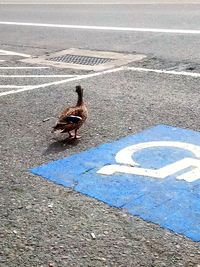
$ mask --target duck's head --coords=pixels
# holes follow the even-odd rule
[[[83,88],[79,85],[77,86],[76,87],[76,92],[78,95],[82,95],[83,93]]]

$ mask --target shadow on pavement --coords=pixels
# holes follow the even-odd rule
[[[79,142],[79,140],[77,139],[71,139],[68,138],[60,140],[53,139],[56,140],[55,142],[51,143],[48,147],[44,152],[43,155],[53,154],[54,153],[58,153],[66,150],[70,147],[72,146],[76,146]]]

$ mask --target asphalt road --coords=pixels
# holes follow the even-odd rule
[[[82,76],[78,76],[77,81],[56,82],[65,79],[54,75],[76,75],[93,74],[93,72],[59,68],[39,68],[47,66],[18,62],[25,56],[5,54],[0,56],[0,66],[1,141],[2,170],[0,202],[1,215],[0,234],[1,249],[0,254],[0,266],[5,267],[51,266],[55,267],[72,266],[115,266],[133,267],[146,266],[152,267],[171,266],[196,267],[200,265],[200,248],[199,243],[129,214],[125,211],[113,208],[96,200],[77,193],[72,190],[47,181],[37,176],[32,175],[26,170],[46,162],[68,156],[140,131],[146,128],[159,124],[165,124],[200,131],[199,78],[188,75],[137,71],[126,69],[83,79],[81,83],[85,89],[85,97],[89,111],[89,118],[82,130],[82,139],[76,143],[66,142],[64,137],[52,135],[50,131],[58,114],[64,106],[71,104],[76,100],[74,87]],[[129,64],[129,66],[161,70],[186,71],[190,73],[200,73],[200,58],[199,54],[200,34],[159,33],[130,31],[69,29],[65,28],[7,25],[0,24],[1,35],[0,40],[0,50],[7,50],[36,56],[73,47],[86,49],[135,53],[142,53],[147,57],[141,61]],[[21,5],[0,5],[0,21],[77,25],[188,30],[200,30],[200,4],[108,5]],[[38,85],[52,83],[51,85],[30,90],[32,85]],[[25,88],[28,90],[16,93],[16,90]],[[22,77],[10,77],[15,74]],[[8,95],[1,95],[7,91]],[[32,74],[36,77],[27,77]],[[92,238],[92,232],[96,238]]]
[[[48,51],[63,49],[67,47],[77,47],[86,49],[119,51],[143,53],[170,60],[199,62],[199,48],[200,42],[199,35],[191,34],[169,34],[165,33],[137,32],[105,31],[101,30],[97,31],[91,30],[48,28],[13,26],[0,25],[1,33],[1,45],[9,47],[36,47],[48,49]],[[191,5],[157,5],[105,5],[87,5],[49,5],[42,6],[38,5],[1,5],[0,14],[1,21],[28,22],[79,25],[121,27],[150,28],[196,30],[200,29],[200,6],[195,4]]]

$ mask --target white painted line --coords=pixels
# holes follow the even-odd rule
[[[176,71],[164,70],[151,69],[143,68],[132,67],[128,67],[127,70],[137,71],[142,72],[153,72],[163,74],[168,74],[177,75],[188,76],[198,78],[200,78],[200,73],[195,73],[182,71],[180,72]]]
[[[183,4],[200,4],[199,1],[192,1],[194,2],[186,1],[181,1],[183,2],[177,1],[173,2],[167,1],[156,1],[144,2],[146,1],[136,2],[134,3],[130,1],[131,2],[124,2],[126,3],[118,2],[104,2],[102,1],[101,3],[89,2],[75,2],[77,3],[71,2],[67,2],[66,4],[66,1],[54,2],[48,1],[50,2],[44,1],[27,3],[27,1],[21,1],[15,2],[15,1],[7,3],[6,1],[2,1],[0,4],[1,5],[11,5],[15,4],[20,5],[24,4],[29,5],[159,5],[168,4],[172,5]]]
[[[9,85],[0,85],[0,89],[12,89],[17,88],[15,89],[24,88],[27,86],[23,86]]]
[[[5,62],[5,60],[0,60],[0,62]]]
[[[93,77],[98,76],[105,74],[117,72],[125,69],[122,67],[114,69],[113,69],[100,72],[84,75],[79,76],[63,80],[54,82],[47,83],[39,85],[33,86],[27,86],[23,88],[17,90],[13,90],[5,92],[0,93],[0,97],[12,94],[20,93],[21,92],[28,91],[36,89],[44,88],[49,86],[58,85],[70,82],[75,81],[81,80]]]
[[[20,56],[28,58],[32,56],[23,53],[19,53],[11,51],[4,50],[0,50],[0,55],[8,56],[13,55]]]
[[[47,69],[50,67],[0,67],[0,70],[8,70],[23,69]]]
[[[0,75],[0,77],[5,78],[56,78],[61,77],[59,78],[66,77],[76,77],[79,75]]]
[[[36,89],[44,88],[50,86],[58,85],[70,82],[77,81],[93,77],[111,73],[118,72],[124,70],[129,70],[143,72],[153,72],[161,74],[181,75],[186,76],[198,78],[200,78],[200,73],[182,72],[170,71],[164,70],[148,69],[144,68],[128,67],[121,67],[119,68],[113,69],[95,73],[85,75],[81,75],[67,79],[62,80],[48,83],[32,86],[22,86],[7,85],[7,88],[11,87],[9,88],[20,88],[18,89],[0,93],[0,97],[12,94],[20,93],[21,92],[28,91]],[[0,88],[3,88],[3,86],[0,86]]]
[[[96,26],[76,25],[55,24],[33,23],[15,22],[10,22],[0,21],[0,25],[7,25],[24,26],[43,27],[59,28],[78,29],[98,30],[113,31],[125,31],[140,32],[144,32],[163,33],[184,34],[200,34],[200,30],[194,30],[186,29],[188,30],[180,29],[170,29],[150,28],[142,28],[122,27],[116,27]]]

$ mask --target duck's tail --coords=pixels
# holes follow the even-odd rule
[[[56,131],[63,131],[64,130],[64,126],[67,124],[65,123],[66,124],[58,122],[53,128],[51,132],[52,133]]]

